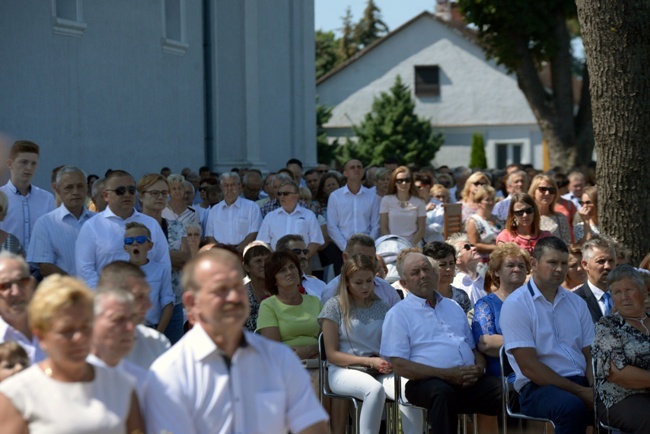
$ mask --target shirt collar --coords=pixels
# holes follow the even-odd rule
[[[587,282],[588,286],[596,299],[596,300],[600,301],[604,293],[604,291],[591,283],[587,278]]]
[[[204,360],[215,352],[224,358],[225,353],[220,349],[198,322],[197,321],[188,335],[188,338],[192,344],[191,347],[195,355],[198,360]],[[246,336],[246,332],[243,332],[239,348],[244,348],[248,346],[249,342]]]
[[[427,300],[418,296],[417,296],[413,293],[409,291],[409,296],[404,299],[404,300],[408,300],[409,302],[414,303],[420,306],[424,307],[428,307],[429,305]],[[434,298],[436,301],[436,305],[442,301],[443,300],[443,296],[436,291],[434,291]]]
[[[15,194],[18,195],[22,195],[15,185],[12,182],[10,178],[7,183],[7,184],[10,188],[10,191]],[[31,192],[32,188],[32,186],[30,183],[29,190],[27,195],[28,197]]]
[[[105,218],[113,218],[111,217],[117,218],[124,221],[129,220],[136,216],[138,214],[139,214],[135,208],[133,209],[133,213],[128,217],[125,219],[122,218],[113,213],[109,206],[107,206],[105,210],[101,213]]]
[[[70,216],[77,220],[77,219],[67,208],[63,203],[57,209],[60,220],[63,220],[65,217]],[[78,221],[83,222],[91,217],[96,214],[92,212],[85,207],[84,206]]]
[[[525,286],[527,290],[531,294],[533,301],[541,297],[546,300],[542,293],[536,285],[533,278],[531,277],[528,282]],[[553,304],[557,304],[560,299],[565,297],[568,291],[563,288],[560,285],[557,290],[556,296],[555,296]]]
[[[224,199],[220,202],[219,202],[218,206],[220,205],[222,209],[233,207],[235,208],[239,208],[240,206],[241,200],[241,196],[238,196],[234,202],[233,201],[232,205],[228,205]]]
[[[370,190],[364,186],[362,184],[359,191],[356,195],[350,191],[347,184],[346,184],[341,188],[343,188],[345,193],[348,193],[357,196],[365,193],[370,192]]]

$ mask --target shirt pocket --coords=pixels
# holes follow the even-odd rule
[[[256,433],[262,434],[265,433],[279,433],[286,432],[287,428],[285,425],[285,415],[286,411],[285,404],[285,391],[270,391],[264,392],[256,393],[255,400],[255,409],[257,414],[256,421]]]
[[[237,232],[244,237],[249,233],[248,229],[249,225],[249,220],[245,218],[238,218],[237,221]]]

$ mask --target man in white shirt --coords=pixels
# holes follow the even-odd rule
[[[76,275],[75,260],[75,244],[80,230],[84,223],[96,214],[89,211],[84,206],[87,190],[86,176],[81,169],[71,166],[65,166],[57,172],[54,188],[62,202],[58,208],[44,215],[37,220],[34,226],[27,254],[27,262],[38,264],[42,276],[47,276],[54,273]]]
[[[345,251],[348,238],[357,233],[364,233],[375,239],[379,237],[379,213],[380,199],[375,193],[361,184],[364,173],[363,166],[359,160],[350,160],[345,164],[343,173],[347,180],[346,185],[332,192],[328,200],[327,216],[327,227],[329,235],[341,251]]]
[[[367,256],[376,260],[376,249],[375,244],[372,238],[365,234],[354,234],[348,240],[345,251],[342,253],[343,263],[350,257],[356,254],[362,254]],[[385,280],[375,276],[374,279],[374,293],[387,303],[391,308],[401,300],[396,289]],[[323,305],[331,298],[335,295],[340,281],[340,274],[330,281],[327,285],[321,296],[321,304]]]
[[[33,335],[28,322],[27,307],[33,295],[36,284],[35,279],[30,275],[28,266],[23,257],[3,250],[0,254],[0,342],[15,341],[24,348],[28,355],[32,364],[44,360],[47,356],[41,349],[37,338]]]
[[[0,222],[0,228],[18,238],[24,249],[28,247],[33,227],[37,219],[55,208],[54,195],[30,183],[38,166],[40,147],[35,143],[30,141],[22,140],[14,143],[11,148],[9,157],[6,163],[11,175],[10,179],[0,190],[4,192],[8,199],[8,211],[4,221]]]
[[[399,265],[400,283],[410,292],[409,296],[388,311],[383,324],[380,354],[391,361],[395,373],[409,380],[406,384],[406,397],[410,403],[427,409],[427,419],[439,434],[455,434],[457,430],[458,414],[467,413],[498,414],[501,406],[501,381],[495,377],[485,376],[486,361],[482,354],[477,350],[464,312],[455,302],[440,295],[435,289],[438,279],[437,271],[427,257],[420,253],[413,252],[407,254]]]
[[[588,280],[585,284],[576,289],[574,293],[582,298],[586,303],[593,321],[595,324],[601,317],[610,313],[613,305],[608,289],[607,280],[608,275],[616,266],[616,253],[614,247],[605,239],[599,237],[595,237],[584,243],[582,247],[582,267],[586,271]]]
[[[306,273],[309,268],[309,264],[307,256],[309,252],[302,236],[295,234],[289,234],[280,238],[276,245],[276,251],[290,251],[297,255],[299,259],[302,272],[301,288],[301,292],[320,298],[326,287],[326,283],[313,276],[308,276]]]
[[[517,170],[510,173],[506,180],[506,189],[508,193],[508,196],[500,202],[496,203],[493,209],[492,214],[496,216],[505,222],[506,221],[511,200],[514,193],[523,193],[527,192],[528,181],[528,177],[525,171],[521,170]]]
[[[456,274],[452,283],[453,287],[460,289],[466,292],[473,307],[477,300],[488,295],[484,289],[484,278],[477,272],[477,267],[480,262],[480,255],[477,251],[475,246],[471,244],[466,234],[458,234],[451,235],[447,243],[453,246],[456,252]]]
[[[104,288],[114,288],[130,292],[133,297],[135,330],[135,341],[132,349],[124,358],[144,369],[149,369],[154,360],[170,348],[170,341],[161,333],[154,329],[144,325],[145,318],[147,311],[152,305],[149,297],[150,287],[142,270],[137,266],[125,261],[116,261],[102,268],[97,287]]]
[[[151,368],[147,385],[145,413],[149,433],[169,432],[189,434],[218,433],[269,433],[324,434],[328,432],[327,416],[311,388],[309,378],[300,361],[289,347],[243,330],[250,308],[240,260],[233,254],[220,248],[200,253],[187,264],[183,272],[184,302],[196,322],[193,328],[172,348],[155,362]]]
[[[581,206],[579,202],[582,200],[582,193],[585,186],[585,177],[583,173],[578,171],[573,171],[568,175],[569,183],[568,188],[569,192],[563,195],[562,194],[562,198],[572,201],[578,210],[580,210]]]
[[[135,198],[136,188],[134,178],[128,173],[121,170],[114,170],[106,178],[103,196],[108,205],[106,209],[84,224],[79,233],[76,244],[75,255],[76,271],[79,277],[83,279],[90,288],[96,287],[99,273],[104,266],[116,260],[128,260],[128,256],[123,247],[125,225],[130,222],[139,222],[147,226],[152,235],[153,249],[149,252],[149,256],[156,261],[166,264],[171,274],[171,265],[168,242],[159,223],[154,219],[135,210]]]
[[[255,240],[262,222],[262,217],[259,208],[255,202],[240,196],[242,191],[241,181],[238,174],[234,172],[228,172],[221,175],[220,181],[224,199],[210,209],[207,222],[205,235],[210,243],[220,243],[235,246],[240,253],[251,241]]]
[[[509,362],[516,375],[514,386],[519,394],[521,412],[529,416],[553,420],[556,434],[584,434],[588,425],[592,421],[593,397],[590,347],[594,339],[594,328],[586,303],[578,296],[560,286],[565,279],[568,268],[569,250],[562,240],[556,237],[548,237],[538,241],[531,258],[532,274],[527,284],[513,292],[505,301],[501,310],[500,323]]]

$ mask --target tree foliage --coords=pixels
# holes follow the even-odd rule
[[[316,111],[317,135],[317,161],[321,163],[330,164],[336,160],[337,152],[339,147],[337,141],[333,143],[328,143],[327,135],[323,126],[332,116],[332,107],[328,107],[322,104],[319,104],[317,99]]]
[[[344,61],[355,55],[360,50],[354,39],[355,26],[353,22],[350,7],[348,6],[345,16],[342,19],[342,26],[341,30],[342,34],[338,41],[338,47],[337,56],[340,61]]]
[[[343,148],[338,160],[342,162],[354,158],[358,159],[369,165],[381,165],[387,156],[398,156],[405,165],[410,163],[420,166],[429,165],[443,142],[443,136],[439,133],[434,133],[429,121],[421,119],[414,113],[415,104],[411,96],[410,89],[402,81],[401,77],[397,76],[396,80],[389,93],[383,92],[373,100],[371,112],[366,114],[360,126],[353,126],[353,132],[358,140],[348,142]]]
[[[470,158],[469,167],[473,169],[487,169],[487,161],[484,144],[484,138],[482,134],[478,133],[474,133],[472,138],[471,153]]]
[[[574,61],[571,51],[571,28],[575,32],[576,7],[573,0],[459,0],[460,9],[467,21],[477,26],[478,38],[487,56],[516,74],[519,87],[525,95],[551,151],[551,166],[569,167],[589,160],[593,146],[590,101],[588,90],[589,72],[584,68],[579,108],[576,114],[573,93],[573,81]],[[548,67],[551,80],[550,86],[545,86],[540,77],[539,71],[544,64]]]
[[[368,0],[361,19],[354,28],[354,41],[360,49],[365,48],[381,37],[388,33],[388,27],[381,19],[380,9],[376,5],[373,0]]]
[[[317,30],[315,34],[316,71],[316,78],[319,78],[337,65],[339,61],[337,54],[337,46],[338,42],[333,31],[327,31]]]

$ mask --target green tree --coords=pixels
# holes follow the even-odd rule
[[[338,41],[333,31],[327,31],[317,30],[315,33],[315,45],[316,67],[316,80],[331,70],[335,66],[340,63],[337,54],[337,49]]]
[[[343,148],[338,161],[344,161],[350,158],[357,158],[369,165],[381,165],[387,156],[399,155],[405,165],[411,163],[420,166],[428,166],[443,142],[442,134],[433,132],[430,122],[419,118],[414,112],[415,104],[411,96],[410,89],[402,81],[401,77],[397,76],[396,80],[389,93],[383,92],[373,100],[371,112],[366,114],[360,126],[353,126],[353,132],[356,137],[356,141],[349,141]]]
[[[376,5],[373,0],[368,0],[361,19],[354,28],[354,41],[360,49],[364,48],[383,36],[389,31],[388,27],[381,19],[380,9]]]
[[[482,134],[478,133],[474,133],[472,140],[470,160],[469,167],[473,169],[477,168],[480,169],[487,169],[487,162],[484,144],[484,138]]]
[[[337,56],[340,61],[344,61],[355,55],[360,50],[354,39],[354,33],[355,25],[353,24],[351,10],[349,6],[347,7],[345,16],[342,17],[343,23],[343,27],[340,29],[343,35],[339,38],[338,45]]]
[[[574,60],[571,53],[571,35],[569,27],[575,27],[576,10],[575,1],[568,0],[459,0],[460,9],[468,22],[477,26],[478,38],[488,58],[492,58],[516,74],[519,87],[525,95],[543,134],[549,145],[551,166],[571,167],[575,164],[589,161],[593,147],[593,132],[591,120],[591,108],[588,87],[589,78],[587,68],[583,70],[582,88],[579,107],[576,113],[573,95],[573,82]],[[552,82],[548,87],[543,84],[539,72],[543,63],[548,65]]]
[[[316,103],[317,143],[317,160],[319,163],[330,164],[335,161],[338,154],[337,152],[339,148],[338,141],[331,143],[328,142],[327,135],[323,126],[332,117],[332,108],[318,103],[318,97]]]

